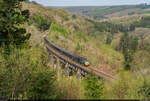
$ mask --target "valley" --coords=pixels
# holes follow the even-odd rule
[[[46,7],[35,2],[26,1],[24,2],[15,0],[19,3],[15,7],[10,5],[12,12],[7,11],[9,7],[6,1],[0,2],[0,7],[7,6],[8,7],[0,10],[1,13],[0,24],[0,35],[0,99],[20,99],[18,100],[31,99],[35,100],[42,99],[94,99],[114,99],[118,100],[127,99],[150,99],[150,61],[150,5],[146,4],[111,6],[97,6],[63,7]],[[67,76],[65,69],[56,60],[52,65],[50,56],[46,48],[47,45],[44,40],[43,36],[59,47],[79,56],[83,57],[88,60],[90,67],[82,67],[84,68],[99,71],[104,72],[108,75],[115,77],[112,81],[106,80],[102,78],[98,79],[96,75],[91,71],[84,77],[79,79],[75,73],[71,76]],[[49,46],[48,46],[55,55],[63,56],[67,60],[65,55],[55,51]],[[73,60],[70,57],[71,62],[75,64]],[[14,16],[10,16],[8,12]],[[5,18],[4,15],[8,15]]]

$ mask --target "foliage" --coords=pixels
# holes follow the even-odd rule
[[[55,76],[55,72],[45,71],[41,70],[43,71],[38,71],[38,72],[31,74],[34,75],[30,78],[32,78],[29,84],[28,91],[27,90],[27,95],[29,99],[35,99],[33,100],[37,99],[35,100],[44,99],[56,99],[57,97],[57,100],[60,95],[57,95],[55,83],[56,78]]]
[[[130,69],[130,64],[129,66],[131,59],[131,51],[129,49],[129,38],[128,33],[124,33],[120,39],[120,46],[119,44],[120,48],[120,49],[124,56],[125,60],[125,67],[126,69]]]
[[[144,79],[144,80],[143,84],[139,87],[138,94],[140,98],[145,99],[150,99],[150,85],[149,81],[148,81]]]
[[[84,99],[84,88],[82,82],[82,80],[77,78],[76,75],[70,76],[70,77],[65,75],[66,73],[63,68],[62,70],[61,67],[57,66],[59,67],[56,69],[56,75],[55,73],[56,77],[56,82],[57,90],[63,95],[59,98],[62,99],[66,99],[66,100],[70,99],[68,100],[77,99]]]
[[[88,19],[86,20],[92,23],[93,23],[94,27],[95,30],[94,29],[94,33],[96,31],[103,32],[108,32],[113,35],[116,33],[121,32],[125,32],[134,31],[135,29],[135,25],[132,24],[130,25],[114,24],[107,21],[101,22],[96,22]]]
[[[76,46],[76,50],[82,52],[83,48],[81,44],[78,42]]]
[[[106,92],[105,98],[114,99],[124,100],[125,99],[136,100],[134,99],[140,100],[144,100],[149,99],[149,88],[150,86],[149,77],[144,77],[140,74],[133,74],[133,72],[127,71],[123,71],[119,73],[119,77],[113,82],[108,82],[105,86],[105,94]]]
[[[42,31],[48,30],[51,24],[51,20],[49,20],[49,19],[45,17],[40,15],[41,14],[38,14],[34,15],[31,19],[30,17],[29,24],[29,25],[33,23],[36,23],[36,26]]]
[[[125,69],[130,69],[130,64],[132,61],[132,56],[135,51],[136,51],[138,44],[138,39],[136,36],[135,38],[129,37],[128,33],[125,33],[121,36],[120,41],[120,46],[119,44],[120,48],[120,49],[124,56],[125,60]]]
[[[126,25],[118,24],[114,24],[106,21],[102,23],[104,24],[108,27],[106,28],[110,28],[108,29],[107,30],[112,33],[116,33],[120,31],[121,32],[125,32],[134,31],[135,30],[135,26],[133,25]]]
[[[81,40],[82,39],[85,41],[87,41],[86,35],[83,33],[76,33],[76,37]]]
[[[28,0],[23,0],[26,2],[31,2]]]
[[[136,52],[133,54],[133,60],[131,64],[131,68],[132,66],[131,70],[134,71],[142,70],[147,69],[150,67],[149,60],[150,62],[150,53],[149,55],[148,51],[144,50],[140,50]]]
[[[111,44],[111,43],[113,39],[113,35],[111,34],[109,34],[107,35],[106,44]]]
[[[127,79],[128,81],[128,76],[126,76],[130,74],[126,73],[125,74],[121,74],[119,79],[115,81],[115,82],[112,86],[112,93],[114,94],[112,94],[115,99],[125,99],[128,94],[129,86],[128,82]]]
[[[56,32],[58,32],[65,37],[67,37],[68,33],[68,31],[61,26],[60,26],[56,24],[52,23],[51,27],[51,31],[52,30]]]
[[[3,42],[6,45],[14,44],[16,45],[20,45],[30,38],[30,33],[26,34],[26,30],[24,28],[20,27],[20,25],[27,21],[29,17],[29,11],[27,10],[22,10],[21,7],[22,9],[21,2],[24,0],[1,0],[0,3],[0,46],[1,46]]]
[[[100,82],[96,75],[91,72],[90,72],[84,80],[85,84],[85,95],[87,99],[99,99],[103,97],[103,92],[104,86],[103,88],[104,84],[104,82],[102,79]]]
[[[74,13],[72,16],[73,19],[76,19],[77,17]]]
[[[133,22],[133,25],[137,27],[139,27],[150,28],[150,16],[144,16],[146,17],[142,17],[140,21],[137,21]]]
[[[4,58],[4,55],[0,55],[0,99],[37,99],[41,98],[42,99],[55,98],[53,99],[58,98],[59,93],[55,90],[55,86],[53,85],[54,83],[55,77],[53,72],[49,70],[49,67],[48,62],[49,62],[47,53],[42,49],[39,47],[34,47],[25,49],[17,49],[13,46],[11,47],[13,47],[10,54],[7,58],[8,59]],[[0,48],[0,54],[4,54],[4,49],[2,48]]]

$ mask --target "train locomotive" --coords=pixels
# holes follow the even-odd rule
[[[89,63],[87,59],[76,55],[71,53],[72,52],[69,52],[57,46],[45,37],[44,38],[44,39],[48,45],[49,45],[56,50],[62,53],[63,54],[64,54],[72,59],[72,60],[77,62],[81,64],[82,65],[86,66],[87,68],[89,65]]]

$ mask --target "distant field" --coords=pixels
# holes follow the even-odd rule
[[[145,9],[147,10],[142,10],[137,13],[141,14],[148,15],[150,14],[150,9]]]
[[[118,6],[106,6],[92,7],[88,6],[90,7],[86,6],[88,7],[69,7],[64,9],[68,10],[71,13],[84,15],[90,18],[92,18],[96,20],[107,19],[105,18],[120,17],[124,16],[139,15],[150,15],[150,5],[122,5]]]
[[[119,11],[124,9],[121,7],[111,7],[113,8],[109,8],[97,10],[89,12],[89,14],[95,14],[108,13]]]

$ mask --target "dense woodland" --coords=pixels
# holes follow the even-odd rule
[[[95,21],[72,14],[63,9],[57,9],[44,7],[34,2],[30,2],[27,0],[1,0],[0,3],[0,99],[22,100],[29,99],[35,100],[42,99],[150,99],[150,61],[150,16],[144,15],[139,20],[128,23],[115,23],[107,21]],[[115,80],[109,81],[102,79],[99,80],[95,74],[91,71],[85,78],[79,79],[74,75],[70,77],[66,75],[65,71],[56,63],[57,70],[53,70],[53,67],[50,63],[47,51],[45,49],[44,42],[41,36],[47,33],[47,36],[51,41],[56,43],[57,45],[74,53],[86,57],[90,61],[93,68],[97,68],[115,76]]]

